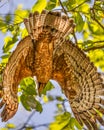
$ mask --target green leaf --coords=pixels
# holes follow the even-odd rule
[[[79,33],[80,32],[83,30],[84,22],[84,21],[81,14],[79,13],[75,13],[75,17],[76,29]]]
[[[63,112],[63,105],[61,103],[57,103],[56,105],[58,109],[59,112]]]
[[[46,85],[42,92],[42,94],[45,94],[46,96],[47,91],[48,91],[54,88],[54,87],[50,81],[46,84]]]
[[[60,115],[55,116],[55,121],[50,124],[49,129],[50,130],[56,130],[54,129],[61,130],[75,130],[75,127],[79,129],[77,130],[82,130],[82,128],[75,118],[71,117],[71,114],[69,112],[65,112],[62,114],[58,114]]]
[[[0,130],[10,130],[7,128],[0,128]]]
[[[5,37],[4,41],[3,52],[3,53],[7,53],[12,49],[14,45],[18,40],[17,36],[15,34],[13,37],[9,36]]]
[[[75,129],[75,125],[78,129],[82,130],[82,127],[75,118],[72,117],[70,120],[70,124],[72,129],[74,130]]]
[[[34,129],[30,126],[28,127],[26,127],[25,130],[32,130]]]
[[[49,10],[51,10],[59,5],[59,1],[57,0],[52,0],[48,1],[46,9]]]
[[[8,61],[8,59],[11,53],[9,53],[1,56],[2,60],[1,62],[2,64],[6,64]]]
[[[26,37],[28,34],[27,29],[25,28],[21,30],[21,37],[22,39]]]
[[[7,36],[7,38],[6,36],[4,40],[3,53],[5,53],[9,52],[10,48],[11,50],[14,45],[13,38],[11,36]]]
[[[88,54],[88,55],[90,58],[92,62],[94,62],[96,67],[100,67],[103,71],[104,69],[104,50],[102,49],[103,50],[99,49],[98,49],[96,50],[90,51]]]
[[[0,31],[1,29],[2,33],[5,33],[7,30],[7,25],[4,21],[2,17],[0,17]]]
[[[43,110],[41,103],[38,101],[36,101],[36,108],[35,109],[41,113]]]
[[[40,112],[42,112],[42,106],[39,102],[39,101],[36,100],[34,95],[37,95],[36,90],[35,82],[33,78],[29,77],[25,78],[21,81],[20,86],[20,88],[23,92],[21,96],[20,95],[20,99],[22,103],[26,110],[30,111],[31,109],[35,109]]]
[[[84,13],[89,13],[90,9],[90,5],[86,3],[85,3],[77,9],[81,12],[82,11]],[[86,0],[84,0],[84,1],[85,1]]]
[[[13,124],[11,123],[10,123],[8,124],[6,124],[6,127],[9,129],[13,129],[17,127]]]
[[[8,28],[8,29],[10,32],[14,31],[14,26],[13,25],[9,25]]]
[[[28,98],[29,97],[25,94],[22,94],[20,97],[21,102],[24,107],[27,111],[31,111],[31,107],[29,106],[27,102]]]
[[[56,7],[56,4],[49,2],[48,3],[48,4],[46,8],[47,10],[51,10]]]
[[[54,97],[50,95],[48,95],[48,99],[49,101],[53,101],[54,99]]]
[[[20,83],[20,87],[23,91],[29,95],[37,95],[36,89],[36,85],[34,79],[30,77],[26,77],[28,78],[24,78]]]
[[[45,8],[47,4],[47,0],[36,0],[38,1],[34,4],[32,8],[32,12],[33,12],[37,11],[41,13],[42,10],[45,9]]]
[[[6,24],[9,24],[11,22],[12,18],[10,14],[8,14],[5,16],[5,20]]]
[[[70,113],[66,112],[65,113],[55,116],[55,121],[54,122],[50,124],[49,129],[50,130],[55,130],[55,129],[59,130],[63,130],[67,129],[64,127],[68,126],[69,122],[71,116]],[[64,128],[65,128],[65,129],[64,129]]]
[[[94,21],[90,21],[92,22],[89,22],[88,26],[90,31],[92,35],[95,34],[93,35],[98,35],[98,36],[103,34],[104,36],[104,30]]]
[[[43,109],[41,104],[38,100],[34,99],[36,98],[34,97],[30,95],[31,96],[28,96],[27,102],[29,106],[33,109],[34,109],[39,112],[42,112]]]
[[[36,100],[34,96],[25,94],[26,93],[23,93],[20,98],[23,105],[26,110],[31,111],[33,109],[34,109],[39,112],[42,112],[43,108],[42,110],[42,106],[40,102]]]
[[[55,98],[59,101],[63,101],[64,100],[63,97],[59,96],[58,96]]]
[[[29,11],[27,10],[23,10],[22,7],[18,6],[19,7],[15,10],[14,14],[15,14],[14,20],[14,24],[15,24],[23,22],[23,19],[27,17],[29,15]]]
[[[27,99],[27,103],[32,109],[36,109],[36,105],[37,103],[35,97],[31,95],[26,96],[29,97]]]
[[[76,0],[67,0],[63,2],[63,5],[67,7],[66,8],[69,10],[72,10],[74,8],[76,8],[74,7],[78,4],[76,4]]]

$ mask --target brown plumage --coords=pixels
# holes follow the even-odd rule
[[[17,47],[10,57],[5,69],[3,73],[3,84],[2,82],[3,89],[3,96],[2,100],[0,104],[1,107],[5,105],[4,109],[1,115],[3,121],[6,121],[12,117],[16,113],[18,106],[18,101],[17,97],[18,87],[21,79],[28,76],[37,76],[38,81],[40,86],[39,87],[39,91],[41,91],[49,80],[52,79],[56,80],[60,85],[64,91],[71,105],[71,107],[77,120],[78,120],[80,124],[84,124],[90,129],[96,130],[97,126],[96,121],[98,120],[104,126],[104,122],[102,118],[98,113],[98,111],[104,114],[104,109],[102,106],[104,105],[104,101],[101,97],[104,93],[104,86],[100,75],[97,71],[96,67],[91,63],[89,59],[79,47],[65,38],[72,32],[73,32],[74,24],[72,19],[58,12],[43,11],[40,15],[37,11],[36,13],[30,14],[29,18],[24,20],[25,25],[29,34],[30,35],[26,37],[20,41]]]

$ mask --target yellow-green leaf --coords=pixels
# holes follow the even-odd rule
[[[82,130],[82,127],[75,118],[72,117],[70,120],[70,125],[72,129],[75,129],[75,125],[78,129],[78,130]]]
[[[14,15],[15,13],[14,22],[15,24],[23,22],[23,19],[27,17],[29,13],[29,11],[27,10],[23,10],[23,9],[19,7],[15,10]]]
[[[44,102],[46,103],[49,102],[48,97],[46,95],[42,95],[44,96],[42,97]]]
[[[2,55],[1,58],[2,58],[1,62],[2,64],[6,64],[8,61],[8,59],[11,53],[7,53],[9,54]]]
[[[26,37],[28,34],[28,33],[26,29],[27,28],[25,28],[21,30],[21,35],[22,39]]]
[[[75,17],[76,29],[79,33],[80,32],[83,30],[84,23],[85,23],[81,14],[79,13],[75,13],[75,16],[73,17]]]
[[[49,10],[51,10],[56,7],[59,6],[59,0],[52,0],[48,1],[46,9]]]
[[[17,127],[13,124],[11,123],[10,123],[5,125],[7,126],[6,127],[10,129],[13,129]]]
[[[78,8],[78,10],[84,12],[85,13],[89,13],[90,8],[89,4],[86,3],[84,4]]]
[[[47,0],[37,0],[37,2],[33,5],[32,9],[32,13],[33,12],[37,11],[40,12],[44,9],[45,9],[45,8],[47,4]]]
[[[42,94],[45,94],[46,96],[46,92],[54,88],[53,84],[49,81],[46,85],[42,92]]]
[[[13,46],[14,44],[13,40],[11,36],[6,36],[8,37],[5,37],[4,41],[3,52],[5,52],[5,53],[9,51]]]
[[[50,124],[49,129],[50,130],[56,130],[54,129],[60,130],[64,130],[64,129],[69,123],[70,117],[71,117],[70,113],[66,112],[65,113],[55,116],[55,121],[54,122]]]
[[[0,128],[0,130],[8,130],[8,128]]]

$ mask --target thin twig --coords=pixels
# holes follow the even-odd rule
[[[63,100],[62,105],[65,113],[67,110],[65,104],[67,100],[65,100],[67,99]]]
[[[96,19],[95,14],[94,8],[91,8],[91,11],[93,15],[92,17],[94,21],[96,21],[101,28],[104,29],[104,26]]]
[[[25,128],[32,128],[33,129],[41,127],[48,127],[50,123],[44,123],[46,124],[42,124],[31,126],[24,126],[19,129],[15,129],[18,130],[23,130]]]
[[[20,22],[18,23],[10,24],[0,28],[0,30],[6,29],[7,27],[7,29],[11,26],[19,25],[20,24],[24,22]]]
[[[67,12],[62,3],[61,0],[59,0],[59,2],[65,14],[67,15]]]
[[[98,44],[102,43],[100,44],[104,43],[104,40],[99,41],[101,40],[97,41],[93,41],[89,42],[90,41],[85,42],[84,45],[95,44],[96,46],[96,43],[100,43]],[[79,42],[81,43],[77,43],[79,44],[83,44],[83,42]]]
[[[4,5],[8,3],[8,1],[5,2],[5,3],[0,6],[0,8],[4,6]]]
[[[20,17],[21,19],[25,19],[23,17],[17,14],[5,13],[6,14],[0,13],[0,15],[5,15],[3,16],[10,15],[14,15]]]
[[[96,41],[92,43],[104,43],[104,40],[100,41]]]
[[[104,29],[104,26],[95,18],[93,19],[99,24],[102,29]]]
[[[93,6],[90,10],[91,10],[92,17],[95,22],[99,24],[98,25],[104,30],[104,26],[96,19],[96,17],[95,13],[96,15],[94,7],[96,3],[96,0],[95,0]]]
[[[77,39],[77,38],[74,32],[73,31],[73,36],[76,44],[78,44]]]
[[[91,50],[101,49],[104,48],[104,45],[100,46],[96,46],[85,49],[83,50],[87,52]]]
[[[50,123],[46,123],[44,124],[40,124],[35,126],[31,126],[31,128],[35,128],[44,127],[48,127]]]
[[[26,121],[23,125],[23,126],[18,129],[18,128],[15,130],[20,130],[26,127],[26,126],[35,113],[35,111],[33,111],[30,115]]]
[[[92,44],[94,44],[97,46],[93,46],[85,49],[82,49],[87,52],[88,51],[98,49],[104,48],[104,44],[102,45],[100,45],[100,43],[104,43],[104,40],[100,41],[96,41],[90,43]],[[95,44],[97,43],[99,43],[99,46]],[[87,42],[87,44],[88,44],[88,43]]]

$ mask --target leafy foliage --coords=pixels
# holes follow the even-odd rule
[[[54,129],[61,130],[69,130],[67,129],[71,130],[75,130],[75,128],[77,128],[81,130],[82,128],[78,122],[76,122],[78,121],[71,117],[71,116],[69,112],[63,112],[65,113],[55,116],[55,121],[54,122],[50,124],[49,129],[50,130],[56,130]]]
[[[22,92],[22,96],[21,94],[20,99],[23,105],[26,110],[31,111],[33,109],[38,110],[36,111],[42,112],[42,106],[38,100],[36,98],[37,93],[36,90],[36,85],[34,79],[30,77],[26,77],[28,78],[25,78],[21,81],[20,85],[20,89]]]

